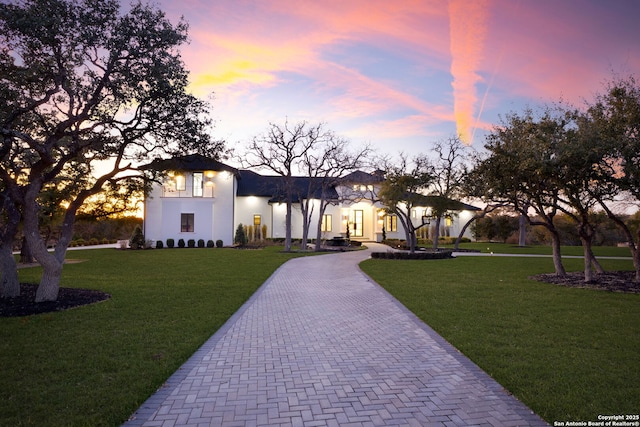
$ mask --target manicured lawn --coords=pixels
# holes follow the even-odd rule
[[[484,253],[488,253],[492,252],[497,253],[520,254],[531,254],[552,255],[552,250],[551,246],[540,245],[520,247],[516,245],[500,243],[476,242],[464,243],[460,245],[460,249],[471,249],[478,250]],[[602,246],[594,246],[593,251],[596,256],[615,257],[631,257],[630,250],[624,247]],[[564,256],[583,256],[583,250],[581,246],[563,246],[560,253]],[[454,245],[439,245],[443,248],[452,248]]]
[[[262,250],[202,249],[170,249],[143,251],[123,251],[112,249],[99,249],[68,252],[68,258],[87,260],[81,263],[65,265],[62,286],[97,289],[110,293],[113,297],[108,301],[62,312],[19,318],[0,318],[0,426],[113,426],[122,423],[248,299],[279,265],[294,256],[280,253],[281,247]],[[40,268],[20,269],[21,282],[38,282]]]
[[[361,264],[363,270],[382,285],[413,312],[548,422],[569,420],[596,421],[599,414],[639,414],[640,408],[640,295],[619,294],[603,291],[566,288],[526,279],[530,275],[553,271],[551,260],[543,258],[475,257],[460,257],[452,260],[418,261],[368,260]],[[604,267],[611,270],[632,270],[632,261],[602,260]],[[568,271],[582,270],[582,259],[565,259]]]

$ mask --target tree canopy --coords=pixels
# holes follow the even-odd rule
[[[585,281],[592,280],[592,265],[602,271],[591,250],[596,224],[595,215],[600,208],[621,227],[627,237],[636,268],[636,280],[640,282],[640,255],[637,250],[640,234],[635,236],[616,211],[616,205],[625,198],[636,205],[639,201],[640,141],[640,90],[633,77],[612,81],[600,95],[581,109],[560,104],[546,109],[538,116],[529,108],[523,114],[512,113],[486,137],[485,156],[478,160],[471,174],[474,181],[483,182],[480,188],[486,200],[508,205],[527,217],[531,224],[544,226],[552,236],[556,274],[565,274],[560,255],[560,242],[555,223],[556,215],[561,212],[574,219],[585,253]]]
[[[36,300],[56,300],[64,256],[71,237],[76,213],[88,198],[108,188],[116,194],[133,194],[132,189],[142,190],[144,183],[135,171],[136,163],[151,157],[188,152],[199,152],[216,156],[223,149],[223,143],[211,143],[208,105],[187,92],[188,73],[179,55],[178,47],[187,41],[187,24],[181,21],[174,25],[155,7],[140,3],[134,4],[123,14],[117,0],[24,0],[0,5],[0,94],[4,101],[0,107],[0,181],[6,215],[18,210],[26,237],[36,259],[45,268]],[[66,206],[61,233],[53,254],[49,253],[38,231],[41,206],[38,201],[44,189],[53,185],[64,191],[58,200]],[[6,258],[2,263],[4,274],[11,263]]]

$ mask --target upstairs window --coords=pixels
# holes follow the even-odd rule
[[[186,180],[184,175],[177,175],[175,176],[176,190],[179,191],[185,191],[186,189]]]
[[[192,193],[193,197],[202,197],[203,195],[204,174],[201,172],[194,172],[193,175],[193,182]]]

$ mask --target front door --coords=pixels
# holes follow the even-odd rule
[[[363,227],[364,229],[363,220],[363,210],[354,210],[353,232],[353,237],[363,237]]]

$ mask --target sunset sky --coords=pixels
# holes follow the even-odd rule
[[[358,144],[368,143],[381,152],[392,154],[402,151],[410,154],[428,151],[432,143],[458,134],[479,149],[482,145],[485,132],[505,114],[563,99],[578,104],[602,89],[605,82],[617,76],[640,75],[640,1],[628,0],[327,0],[305,1],[281,0],[155,0],[174,23],[182,15],[190,25],[190,44],[182,48],[182,55],[191,73],[191,90],[201,98],[213,97],[215,136],[239,147],[266,129],[269,122],[322,121],[339,134]]]

